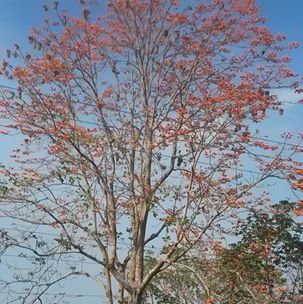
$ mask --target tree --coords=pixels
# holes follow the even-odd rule
[[[216,0],[186,8],[174,0],[109,0],[107,15],[97,16],[97,6],[89,7],[81,0],[82,17],[71,17],[54,2],[55,21],[47,19],[44,28],[33,30],[28,39],[34,49],[28,53],[15,44],[15,49],[6,51],[10,61],[3,60],[2,74],[16,83],[18,87],[1,101],[2,118],[8,122],[2,133],[8,130],[19,131],[24,140],[12,155],[17,165],[1,168],[1,215],[19,224],[12,230],[1,230],[1,252],[19,248],[21,255],[34,263],[30,272],[21,272],[3,282],[3,288],[10,288],[23,282],[25,286],[24,303],[39,303],[53,285],[71,277],[82,276],[98,280],[104,275],[106,303],[110,304],[115,302],[142,303],[147,296],[144,292],[156,275],[168,269],[201,242],[206,246],[224,234],[225,227],[220,221],[236,218],[239,208],[252,207],[253,188],[269,178],[289,176],[288,171],[300,165],[291,159],[298,149],[287,150],[287,145],[277,146],[254,135],[254,124],[266,118],[267,111],[281,109],[277,97],[268,95],[268,88],[286,82],[295,86],[295,75],[286,67],[290,59],[284,55],[284,50],[298,46],[295,42],[284,46],[284,36],[270,33],[252,0]],[[84,271],[78,264],[52,271],[64,256],[84,258],[98,265],[102,271]],[[151,269],[145,268],[145,254],[148,246],[161,247]],[[258,171],[253,178],[247,178],[248,172],[241,168],[247,155]],[[266,196],[259,196],[256,204],[266,203]],[[52,8],[45,6],[45,10],[52,14]]]
[[[294,214],[297,205],[284,200],[272,206],[272,210],[266,213],[253,211],[249,212],[246,218],[242,220],[237,229],[238,241],[225,248],[221,247],[212,254],[202,255],[198,252],[194,255],[185,257],[175,265],[175,269],[170,269],[158,275],[149,288],[150,293],[157,303],[169,304],[198,303],[203,299],[213,299],[214,303],[230,304],[235,303],[269,303],[273,304],[290,303],[301,303],[303,280],[302,274],[303,226],[295,221]]]
[[[241,241],[237,244],[233,246],[236,250],[240,249],[245,251],[258,257],[263,257],[263,268],[276,268],[284,280],[286,289],[279,299],[275,293],[275,282],[270,279],[271,270],[267,269],[264,273],[268,276],[263,280],[259,280],[259,284],[263,285],[264,290],[279,303],[298,303],[302,301],[303,281],[302,271],[303,261],[302,257],[303,247],[303,227],[296,219],[297,203],[293,203],[286,201],[282,201],[277,204],[274,204],[270,213],[258,212],[251,212],[244,223],[239,226],[239,233],[242,237]]]

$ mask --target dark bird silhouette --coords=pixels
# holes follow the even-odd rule
[[[182,165],[181,164],[183,163],[183,158],[181,154],[181,151],[179,151],[179,154],[177,158],[177,165],[178,167]]]

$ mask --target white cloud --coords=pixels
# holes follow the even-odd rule
[[[301,100],[303,99],[303,95],[302,93],[300,94],[296,93],[295,90],[287,88],[281,88],[277,89],[271,89],[270,92],[271,95],[276,95],[278,98],[285,106],[297,103]]]

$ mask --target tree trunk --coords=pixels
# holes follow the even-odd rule
[[[129,295],[128,302],[128,304],[143,304],[142,299],[142,292],[138,292],[136,290],[133,294]]]
[[[118,300],[118,304],[125,304],[126,302],[124,300],[124,289],[122,285],[120,284],[119,290],[118,294],[119,294]]]
[[[111,278],[110,271],[107,269],[105,269],[106,285],[106,304],[113,304],[112,285],[111,282]]]

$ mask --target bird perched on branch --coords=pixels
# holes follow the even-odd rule
[[[179,154],[177,158],[177,165],[178,167],[181,166],[182,162],[183,164],[183,156],[181,155],[181,151],[178,152]]]

